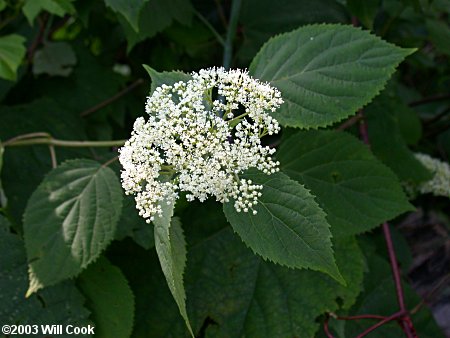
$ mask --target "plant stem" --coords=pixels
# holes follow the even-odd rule
[[[12,139],[5,142],[2,146],[17,146],[40,145],[48,145],[58,147],[107,147],[122,146],[126,140],[99,141],[78,141],[60,140],[49,137],[45,138],[38,138],[12,141]]]
[[[346,129],[352,126],[362,119],[362,117],[361,113],[357,113],[356,115],[350,118],[344,122],[338,127],[335,129],[341,131]]]
[[[137,80],[113,96],[88,109],[80,113],[81,118],[91,114],[112,103],[120,98],[137,87],[144,83],[144,79],[137,79]]]
[[[223,58],[223,66],[226,70],[230,69],[231,65],[233,50],[233,44],[236,33],[238,23],[239,15],[241,4],[241,0],[234,0],[232,1],[230,18],[228,26],[227,34],[225,44]]]
[[[450,99],[450,94],[440,94],[436,95],[428,97],[414,101],[410,102],[409,105],[411,107],[425,104],[437,101],[447,100]]]
[[[373,331],[379,327],[391,321],[401,318],[406,315],[407,315],[407,312],[405,311],[400,311],[380,321],[367,329],[356,337],[357,338],[361,338],[366,336]]]
[[[392,240],[388,223],[386,221],[382,226],[387,248],[391,267],[396,290],[397,299],[400,309],[400,313],[402,313],[402,320],[400,324],[403,330],[408,338],[416,338],[415,330],[408,312],[407,311],[404,301],[404,295],[402,287],[399,268]],[[364,142],[370,147],[370,142],[366,122],[363,118],[360,123],[360,135]],[[391,320],[394,315],[393,315],[381,321],[365,331],[357,337],[359,338],[363,337],[378,327]],[[363,112],[359,113],[364,117]]]
[[[202,22],[212,33],[216,38],[219,43],[224,47],[225,47],[225,41],[222,36],[218,33],[214,27],[210,24],[206,18],[202,16],[202,14],[195,10],[194,12],[195,14]]]

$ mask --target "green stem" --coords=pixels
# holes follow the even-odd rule
[[[9,142],[5,142],[3,145],[6,147],[18,146],[39,145],[48,145],[58,147],[109,147],[120,146],[124,145],[126,140],[99,141],[76,141],[60,140],[52,138],[36,138],[32,139],[20,140]]]
[[[212,33],[216,38],[219,43],[223,46],[225,46],[225,41],[223,38],[216,30],[208,21],[205,17],[202,16],[199,12],[195,10],[194,12],[195,14],[200,20]]]
[[[234,0],[232,1],[230,18],[228,26],[227,34],[225,43],[223,59],[223,67],[228,70],[231,66],[232,57],[233,49],[233,44],[236,33],[238,23],[239,15],[241,4],[241,0]]]

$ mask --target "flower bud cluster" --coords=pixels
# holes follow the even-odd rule
[[[277,172],[279,163],[271,158],[276,150],[261,144],[261,137],[278,133],[280,129],[278,122],[268,114],[274,111],[283,103],[279,90],[250,77],[247,72],[240,70],[227,71],[222,68],[210,68],[192,74],[191,80],[178,82],[171,86],[163,85],[157,88],[147,100],[146,111],[149,115],[148,121],[139,117],[135,122],[131,137],[121,149],[119,158],[123,168],[121,176],[124,189],[127,194],[134,194],[139,214],[149,222],[162,213],[161,204],[175,202],[180,191],[185,191],[188,202],[196,199],[203,201],[212,196],[222,203],[234,199],[235,210],[246,212],[253,209],[261,195],[262,186],[255,184],[250,180],[239,178],[239,174],[250,168],[255,168],[267,174]]]
[[[419,185],[418,188],[419,192],[423,194],[427,193],[431,193],[436,196],[450,197],[450,168],[449,164],[441,161],[437,159],[433,158],[426,154],[416,153],[415,156],[433,175],[432,179]]]

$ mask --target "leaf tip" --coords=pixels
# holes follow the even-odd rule
[[[42,288],[43,288],[43,284],[40,282],[39,281],[34,272],[31,266],[30,265],[29,272],[29,277],[30,281],[28,290],[26,291],[25,298],[29,298],[33,293],[35,293]]]

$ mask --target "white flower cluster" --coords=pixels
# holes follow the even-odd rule
[[[261,195],[262,186],[254,184],[251,180],[240,179],[237,175],[252,167],[268,174],[278,171],[278,162],[273,161],[271,156],[276,150],[260,144],[262,136],[279,133],[279,123],[268,114],[275,111],[283,102],[278,90],[249,76],[247,72],[240,70],[227,71],[222,68],[211,68],[192,74],[191,80],[178,82],[171,86],[163,85],[157,88],[147,100],[146,110],[149,115],[147,122],[142,118],[136,119],[131,137],[121,149],[119,158],[123,168],[121,176],[123,186],[127,194],[135,194],[136,204],[140,214],[149,222],[162,213],[161,203],[171,203],[178,198],[178,191],[188,192],[186,196],[189,201],[196,199],[203,201],[213,195],[219,202],[227,202],[231,199],[235,200],[235,209],[239,212],[252,210]]]
[[[426,154],[416,153],[415,156],[433,175],[432,179],[419,185],[418,188],[419,192],[423,194],[427,193],[431,193],[436,196],[450,197],[450,168],[449,164],[441,161],[437,159],[433,158]]]

